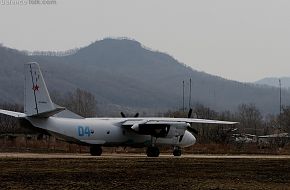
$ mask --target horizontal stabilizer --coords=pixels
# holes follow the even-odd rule
[[[56,117],[68,118],[75,119],[83,119],[85,118],[67,109],[64,110],[54,115]],[[59,105],[55,104],[54,103],[55,107],[60,107]]]
[[[60,112],[65,110],[65,108],[63,107],[57,107],[59,108],[54,108],[56,109],[52,110],[45,112],[40,113],[38,114],[28,116],[30,117],[36,117],[43,118],[47,118],[56,114]]]
[[[0,114],[2,114],[18,118],[22,118],[26,117],[26,114],[19,112],[10,111],[6,110],[1,110],[0,108]]]

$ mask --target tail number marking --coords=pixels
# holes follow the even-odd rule
[[[89,130],[91,129],[87,126],[78,126],[77,128],[78,136],[82,137],[85,136],[89,137],[92,133],[93,135],[93,130]]]

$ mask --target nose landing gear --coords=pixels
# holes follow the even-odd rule
[[[175,156],[181,156],[182,152],[180,147],[174,147],[173,154]]]

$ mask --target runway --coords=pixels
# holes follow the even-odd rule
[[[77,159],[85,159],[92,158],[90,159],[105,158],[132,158],[130,159],[139,158],[146,158],[148,157],[144,154],[104,154],[101,156],[95,157],[97,156],[92,156],[89,154],[73,154],[69,153],[65,154],[61,153],[0,153],[0,158],[43,158],[41,159],[58,158],[64,159],[68,158],[73,159],[79,158]],[[193,154],[185,154],[179,157],[174,157],[173,155],[167,154],[159,154],[161,155],[157,158],[169,158],[180,159],[184,158],[213,159],[290,159],[290,155],[219,155]]]

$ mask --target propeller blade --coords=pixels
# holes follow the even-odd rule
[[[137,112],[134,116],[135,118],[139,117],[139,113]]]
[[[192,114],[192,110],[193,111],[191,107],[188,113],[188,118],[191,118]]]
[[[198,135],[198,131],[196,129],[189,127],[187,127],[187,130],[191,133],[197,135]]]
[[[123,118],[126,118],[126,115],[122,112],[120,113]]]

